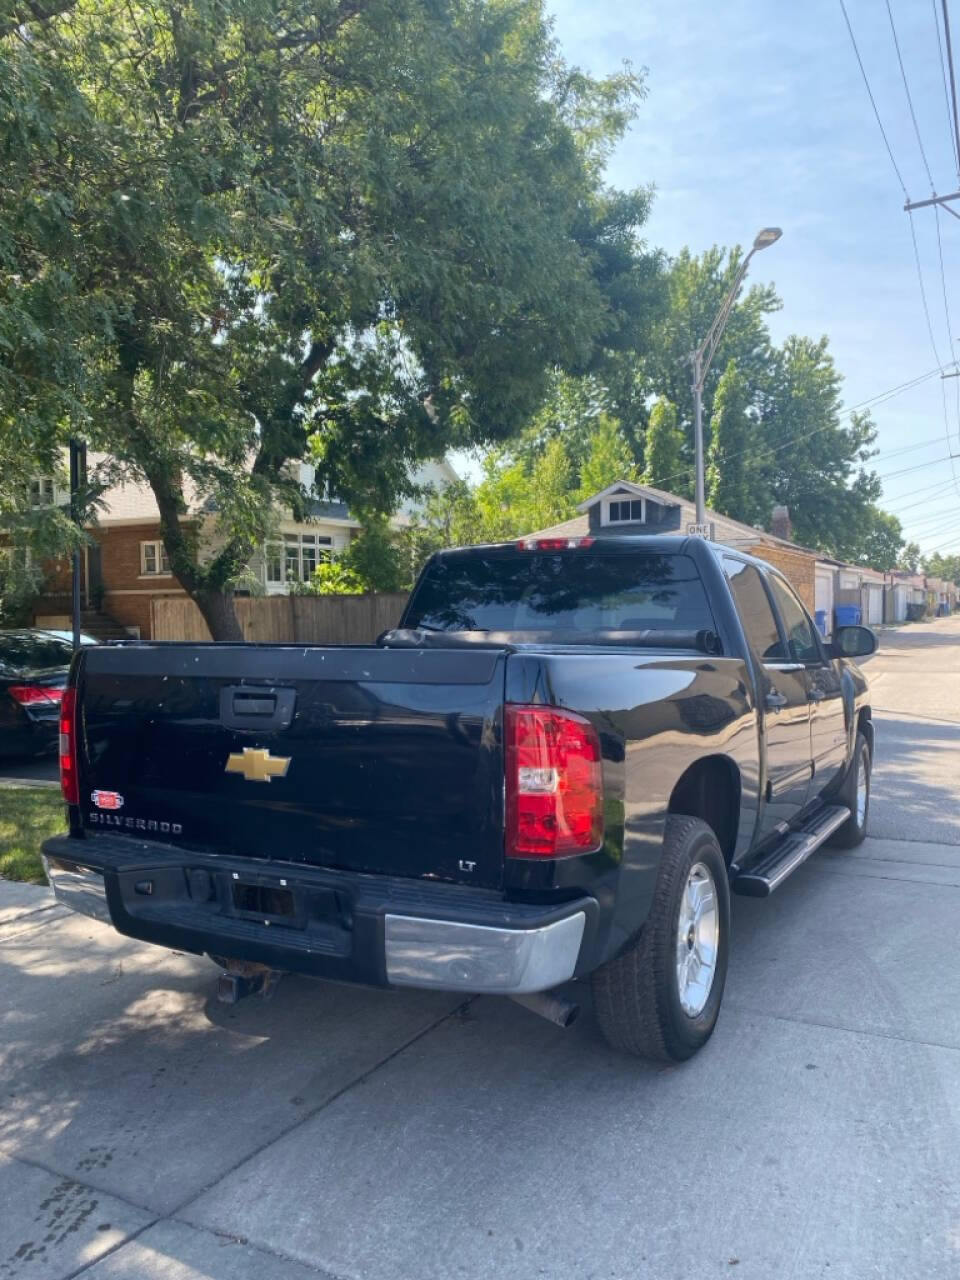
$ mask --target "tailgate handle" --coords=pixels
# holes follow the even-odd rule
[[[243,685],[225,686],[220,693],[220,720],[224,727],[259,732],[288,728],[293,719],[296,696],[296,689],[270,687],[265,688]]]

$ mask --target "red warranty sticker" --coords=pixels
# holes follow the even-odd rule
[[[91,793],[91,798],[93,802],[99,809],[108,810],[117,810],[123,807],[124,799],[121,795],[112,791],[96,790]]]

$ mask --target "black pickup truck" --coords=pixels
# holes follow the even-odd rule
[[[223,967],[227,996],[293,971],[339,981],[511,995],[564,1022],[574,1007],[553,989],[590,975],[599,1024],[612,1045],[647,1056],[683,1060],[706,1042],[718,1017],[728,958],[731,892],[767,896],[824,841],[851,847],[865,836],[874,732],[864,678],[852,659],[873,652],[877,638],[865,628],[846,628],[826,644],[787,580],[764,562],[694,537],[617,537],[541,539],[442,552],[426,565],[398,627],[370,646],[324,647],[145,643],[86,649],[75,658],[62,706],[61,771],[71,830],[43,845],[49,878],[59,899],[135,938],[212,957]]]

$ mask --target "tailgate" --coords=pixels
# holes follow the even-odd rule
[[[503,774],[500,727],[506,654],[499,650],[447,651],[223,645],[213,644],[90,648],[84,652],[79,675],[81,821],[92,830],[112,830],[201,850],[398,876],[429,877],[496,888],[501,884],[503,857]]]

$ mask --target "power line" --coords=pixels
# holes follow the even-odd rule
[[[932,194],[936,194],[935,186],[923,143],[906,74],[893,16],[890,0],[886,0],[886,7],[906,98],[920,152],[930,185]]]
[[[837,416],[868,408],[874,408],[919,385],[942,373],[943,366],[938,364],[935,368],[855,404],[851,405],[840,405]],[[723,463],[750,452],[758,456],[773,455],[794,444],[833,428],[835,424],[830,422],[808,432],[795,434],[776,445],[754,445],[719,457],[718,461]],[[693,474],[694,468],[689,466],[678,472],[660,478],[657,483],[661,486],[673,480],[686,478]],[[910,445],[907,449],[922,447],[922,445]],[[938,437],[924,443],[933,443]],[[886,455],[877,453],[876,457]]]
[[[909,195],[901,173],[895,159],[874,98],[859,50],[846,7],[845,0],[839,0],[840,5],[865,87],[892,166],[905,196],[909,201]]]
[[[941,375],[944,371],[944,365],[940,357],[935,338],[925,289],[912,213],[908,211],[909,225],[922,304],[928,333],[935,358],[939,367]]]
[[[905,523],[913,529],[932,524],[937,521],[941,521],[956,512],[957,508],[953,500],[952,494],[948,493],[941,498],[934,498],[921,505],[925,506],[926,510],[919,511],[914,515],[905,518]],[[933,505],[943,500],[953,503],[953,506],[937,508]]]
[[[859,50],[844,0],[839,1],[866,91],[891,163],[908,205],[910,201],[904,180],[891,148]],[[911,209],[907,207],[914,258],[924,315],[933,353],[942,375],[944,368],[936,342],[928,303]],[[954,136],[957,141],[957,158],[960,165],[960,123],[957,112],[956,89],[946,0],[943,0],[944,32],[950,80],[954,125]],[[890,7],[887,0],[887,9],[904,85],[922,155],[932,187],[933,183],[914,110]],[[950,446],[950,431],[945,392],[941,383],[944,426],[949,452]],[[951,459],[953,482],[960,495],[960,486],[957,482],[955,470]],[[946,306],[946,286],[941,254],[941,272],[944,289],[944,300]],[[952,356],[952,337],[948,321],[948,339],[951,343]]]
[[[931,516],[925,517],[922,521],[902,523],[904,528],[908,531],[908,537],[922,537],[935,536],[939,528],[946,521],[956,518],[956,507],[952,509],[940,511]]]
[[[939,214],[939,206],[934,206],[935,221],[944,311],[948,337],[953,353],[955,342],[947,295],[947,289]],[[958,436],[960,436],[960,379],[958,377],[956,391],[956,404]],[[951,471],[955,474],[955,470],[951,462]],[[948,434],[948,449],[949,447],[949,431]],[[944,403],[945,401],[945,388],[944,390]]]
[[[958,166],[960,166],[960,118],[958,114],[957,94],[947,0],[942,0],[942,9],[944,29],[944,39],[949,73],[950,95],[954,127],[954,138],[956,143]]]
[[[958,150],[958,141],[954,126],[949,93],[947,83],[946,69],[944,63],[944,55],[943,42],[941,37],[940,24],[937,8],[937,0],[931,0],[939,53],[939,60],[948,124],[948,132],[950,136],[952,149],[957,160],[957,170],[958,182],[960,182],[960,150]]]
[[[929,461],[886,473],[881,473],[877,478],[884,480],[895,478],[899,476],[907,474],[936,465],[940,465],[948,460],[951,455],[945,455]]]
[[[928,495],[899,509],[901,513],[914,507],[924,505],[935,499],[948,496],[947,491],[951,491],[949,495],[951,500],[953,499],[953,481],[950,479],[946,481],[938,481],[926,486],[897,495],[892,498],[893,503],[898,504],[902,499],[921,494]],[[892,514],[899,514],[895,509]],[[933,490],[939,491],[933,494]]]
[[[926,556],[937,553],[955,545],[960,545],[960,532],[955,531],[944,541],[931,548],[927,548],[922,552]]]
[[[942,443],[941,438],[938,434],[923,441],[909,444],[896,449],[880,451],[872,456],[871,461],[881,458],[890,458],[907,453],[911,453],[934,444]]]

